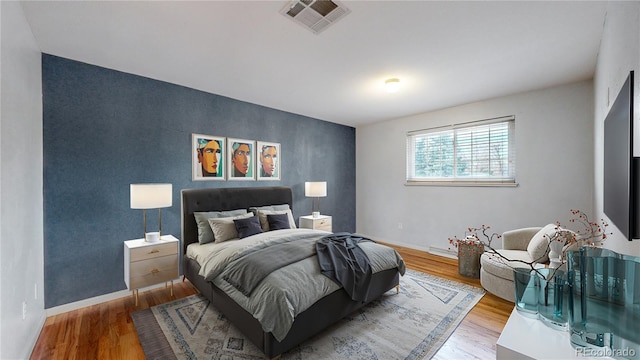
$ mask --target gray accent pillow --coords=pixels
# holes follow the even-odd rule
[[[198,230],[198,243],[203,244],[209,243],[214,241],[214,237],[208,219],[212,218],[216,218],[233,217],[239,215],[246,214],[248,210],[244,209],[239,209],[235,210],[215,212],[194,212],[194,215]]]
[[[252,217],[255,215],[252,213],[245,213],[247,214],[239,215],[234,217],[216,218],[212,218],[208,220],[212,231],[215,243],[219,243],[233,239],[237,239],[239,236],[235,225],[234,220],[239,219],[243,219]]]

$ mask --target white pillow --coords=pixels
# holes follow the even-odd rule
[[[214,218],[208,219],[213,235],[215,243],[219,243],[233,239],[235,239],[239,237],[235,224],[233,220],[238,219],[249,218],[255,215],[252,213],[245,214],[239,215],[232,217],[218,218]]]
[[[552,238],[556,231],[557,225],[553,224],[549,224],[544,227],[537,233],[534,235],[528,245],[527,250],[532,260],[542,263],[548,261],[549,241]]]
[[[258,209],[257,212],[260,222],[263,231],[269,231],[269,225],[267,215],[287,214],[289,221],[289,225],[291,229],[296,229],[295,221],[293,217],[292,213],[290,209],[286,210],[262,210]]]

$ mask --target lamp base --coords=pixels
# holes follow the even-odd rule
[[[314,218],[318,218],[320,216],[320,212],[319,211],[316,211],[312,212],[312,217]]]
[[[160,239],[160,233],[158,232],[150,232],[145,234],[145,241],[148,242],[158,242]]]

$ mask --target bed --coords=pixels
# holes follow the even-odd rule
[[[194,216],[196,212],[215,212],[275,205],[289,205],[292,209],[292,190],[288,187],[254,187],[250,188],[218,188],[186,189],[181,191],[181,205],[182,215],[181,219],[183,264],[183,275],[252,342],[263,351],[266,357],[271,358],[277,357],[312,336],[395,287],[399,285],[399,277],[404,271],[404,263],[394,250],[398,266],[382,270],[377,269],[371,277],[371,285],[365,301],[355,301],[340,287],[316,301],[295,316],[285,336],[273,331],[265,331],[260,320],[241,305],[237,294],[231,292],[221,284],[219,278],[207,280],[201,270],[206,264],[201,265],[194,257],[187,256],[189,245],[194,244],[194,248],[198,247],[198,227]],[[279,232],[288,233],[296,230],[277,230],[270,234],[260,234],[255,236],[268,236],[272,238]],[[306,233],[323,231],[299,229],[301,233]],[[324,275],[317,274],[321,279]]]

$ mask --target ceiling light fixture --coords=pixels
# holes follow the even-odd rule
[[[387,92],[390,93],[394,93],[398,91],[399,87],[399,82],[400,82],[398,78],[390,78],[385,81],[385,87]]]

